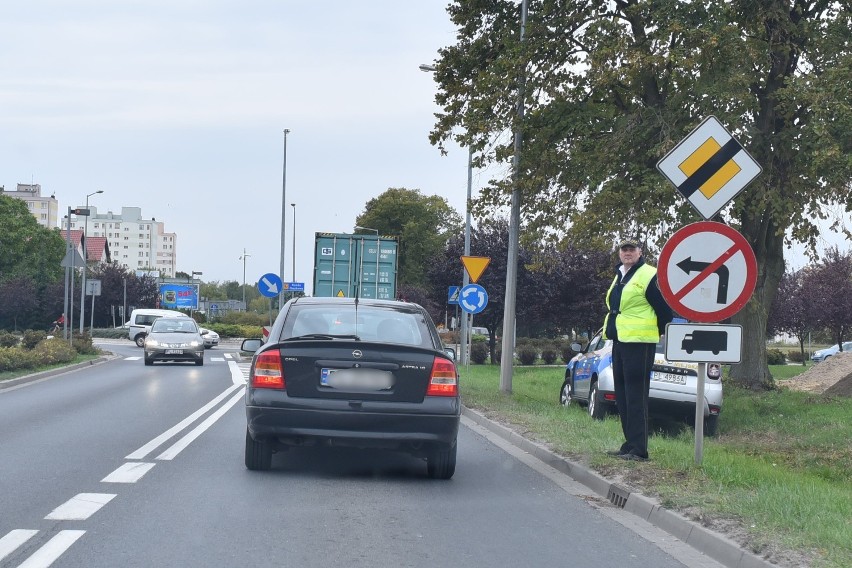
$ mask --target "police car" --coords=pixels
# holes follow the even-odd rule
[[[560,389],[560,403],[567,407],[575,400],[586,407],[593,418],[602,420],[609,414],[617,414],[612,369],[612,341],[604,339],[600,330],[584,349],[579,343],[572,344],[572,349],[579,353],[566,364],[563,384]],[[657,345],[650,385],[649,402],[649,412],[685,420],[690,423],[694,422],[698,363],[674,362],[666,360],[664,354],[664,344],[662,340]],[[704,410],[704,434],[708,436],[717,435],[723,397],[720,364],[709,362],[706,366]]]

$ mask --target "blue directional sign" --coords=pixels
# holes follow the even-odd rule
[[[291,292],[304,292],[304,286],[305,286],[304,282],[290,282],[286,283],[283,283],[283,290]]]
[[[488,295],[484,288],[477,284],[469,284],[461,289],[459,296],[459,304],[463,311],[473,314],[480,313],[487,306],[488,300]]]
[[[459,300],[460,286],[448,286],[448,304],[459,304]]]
[[[267,273],[260,278],[257,284],[258,289],[261,294],[266,297],[277,297],[282,291],[282,280],[277,274],[271,273]]]

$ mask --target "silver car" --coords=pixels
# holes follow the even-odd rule
[[[205,328],[201,327],[200,332],[203,338],[204,342],[205,348],[211,348],[219,345],[220,337],[218,333],[212,330]]]
[[[193,319],[186,317],[173,318],[169,317],[161,317],[153,320],[150,333],[145,337],[144,346],[144,365],[152,365],[156,361],[191,361],[200,366],[204,364],[204,357],[205,345],[198,326]]]
[[[589,413],[593,418],[602,419],[608,414],[617,412],[616,407],[611,361],[612,341],[603,339],[600,331],[583,351],[578,343],[571,346],[578,353],[566,366],[564,380],[560,389],[560,403],[567,407],[575,399],[587,406]],[[690,422],[694,421],[697,386],[697,363],[672,362],[665,359],[663,341],[657,344],[650,385],[649,408],[654,413],[685,419]],[[708,436],[714,436],[718,431],[718,422],[722,406],[722,391],[721,366],[715,362],[706,365],[703,433]]]

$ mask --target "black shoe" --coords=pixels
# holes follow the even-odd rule
[[[630,452],[618,455],[619,458],[630,461],[638,461],[643,462],[648,461],[649,458],[647,456],[643,456]]]

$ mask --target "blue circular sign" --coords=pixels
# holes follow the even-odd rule
[[[480,313],[487,306],[488,300],[488,295],[484,288],[477,284],[469,284],[462,288],[459,294],[459,304],[463,311],[473,314]]]
[[[283,288],[283,284],[281,279],[277,274],[271,273],[267,273],[258,280],[257,286],[260,293],[266,297],[275,297],[280,295]]]

